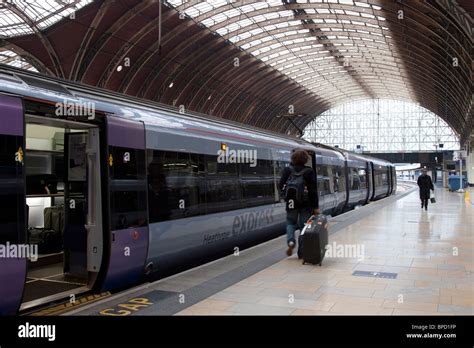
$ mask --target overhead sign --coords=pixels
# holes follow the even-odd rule
[[[455,160],[456,161],[467,157],[467,151],[463,150],[453,151],[453,160]]]

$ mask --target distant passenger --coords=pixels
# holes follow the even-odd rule
[[[419,187],[420,193],[421,206],[422,210],[424,206],[426,211],[428,207],[428,202],[430,198],[430,191],[431,189],[434,193],[434,187],[431,178],[427,173],[427,169],[423,169],[422,173],[423,174],[418,177],[417,183]]]
[[[282,171],[279,187],[286,204],[287,218],[287,225],[286,229],[287,235],[287,255],[291,256],[296,245],[295,231],[304,227],[305,222],[309,219],[312,214],[319,214],[319,205],[316,184],[316,175],[312,168],[305,165],[310,158],[306,151],[302,150],[295,150],[291,157],[291,165]]]

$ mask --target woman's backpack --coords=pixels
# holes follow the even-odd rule
[[[307,188],[305,183],[304,174],[308,171],[313,170],[310,168],[305,168],[299,172],[296,171],[294,167],[290,167],[291,173],[287,180],[284,190],[284,199],[287,203],[289,208],[294,208],[303,204],[308,201],[308,195]]]

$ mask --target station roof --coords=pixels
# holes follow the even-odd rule
[[[12,1],[0,3],[0,61],[49,74],[173,105],[183,105],[187,109],[210,114],[281,132],[294,132],[293,122],[301,129],[317,115],[340,103],[356,99],[389,98],[415,102],[440,116],[465,139],[472,130],[472,2],[459,0],[402,1],[374,0],[365,1],[339,0],[196,1],[170,0],[161,5],[158,1],[121,0],[115,1]],[[297,115],[290,122],[286,117],[292,110]]]

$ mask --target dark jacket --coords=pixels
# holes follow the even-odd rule
[[[428,199],[430,196],[430,192],[428,191],[433,190],[434,192],[434,187],[430,176],[426,174],[423,174],[418,177],[417,183],[419,187],[420,191],[420,199]]]
[[[319,209],[319,202],[317,193],[316,180],[316,176],[314,171],[312,168],[305,166],[292,166],[298,173],[305,168],[310,168],[311,170],[306,171],[303,176],[308,192],[308,202],[302,207],[297,208],[304,208]],[[282,172],[279,184],[280,193],[283,189],[291,173],[290,167],[285,167]]]

